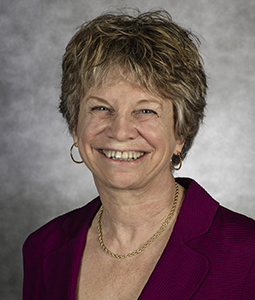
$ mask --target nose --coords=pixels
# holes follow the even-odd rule
[[[134,121],[129,115],[116,115],[111,119],[110,124],[108,128],[108,132],[107,133],[108,137],[115,139],[120,142],[124,142],[131,139],[135,139],[136,138],[138,134]]]

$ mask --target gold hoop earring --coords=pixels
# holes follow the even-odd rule
[[[178,168],[177,166],[177,168],[173,166],[172,162],[172,158],[170,159],[170,163],[172,168],[177,171],[181,169],[182,165],[182,161],[181,154],[177,149],[177,154],[179,157],[180,163]]]
[[[83,159],[82,161],[76,161],[73,156],[72,151],[73,151],[73,147],[76,146],[77,148],[77,142],[76,142],[71,146],[70,150],[70,154],[71,158],[75,163],[79,164],[83,163]]]

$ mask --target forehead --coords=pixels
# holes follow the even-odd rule
[[[105,102],[115,103],[130,104],[150,102],[161,104],[165,101],[163,99],[153,94],[136,82],[134,81],[119,79],[113,78],[115,79],[110,79],[106,81],[99,86],[96,86],[90,89],[85,97],[85,101],[97,100]]]
[[[158,94],[161,94],[152,88],[148,88],[146,83],[141,80],[136,76],[129,71],[124,70],[118,68],[111,71],[106,74],[102,75],[100,79],[96,81],[92,87],[87,91],[84,98],[88,99],[92,95],[104,95],[106,96],[112,93],[125,94],[125,92],[135,95],[143,97],[147,99],[156,99],[161,102],[169,99],[163,97]]]
[[[145,84],[142,84],[142,80],[139,80],[137,75],[133,74],[129,69],[121,67],[122,66],[116,66],[106,70],[103,72],[99,70],[96,72],[95,77],[94,88],[99,88],[112,86],[116,84],[121,81],[128,83],[134,86],[134,88],[146,89]]]

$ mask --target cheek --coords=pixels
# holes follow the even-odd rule
[[[140,124],[140,133],[154,148],[164,152],[172,152],[176,144],[176,141],[174,133],[173,126],[171,122],[161,122],[157,120],[156,120],[152,122],[146,122],[142,124]]]
[[[99,118],[92,118],[88,116],[89,117],[84,118],[83,121],[78,124],[78,131],[77,129],[78,137],[80,137],[83,141],[87,142],[92,140],[103,132],[107,125],[105,124],[104,120],[103,120]]]
[[[160,126],[156,121],[155,123],[149,122],[145,122],[138,125],[141,125],[137,127],[139,134],[147,143],[155,149],[158,149],[164,147],[165,141],[164,136],[165,136],[160,128]]]
[[[171,124],[166,124],[159,119],[154,119],[156,120],[151,120],[147,122],[141,122],[139,126],[140,131],[147,135],[149,137],[156,141],[169,140],[173,134],[173,130]]]

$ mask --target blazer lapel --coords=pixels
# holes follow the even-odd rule
[[[77,283],[82,255],[86,240],[87,232],[94,217],[101,204],[99,197],[84,207],[76,211],[75,217],[69,218],[67,217],[61,229],[66,233],[66,240],[59,249],[49,254],[44,260],[44,277],[47,299],[48,300],[54,300],[58,299],[65,300],[75,300]]]
[[[159,299],[163,300],[172,299],[190,299],[202,283],[209,270],[209,264],[207,258],[193,250],[184,244],[179,243],[178,241],[172,239],[171,243],[169,243],[165,250],[149,280],[140,296],[139,300]]]
[[[159,300],[177,299],[179,300],[184,299],[186,300],[191,298],[199,288],[202,283],[205,279],[209,271],[209,260],[203,255],[188,246],[188,242],[208,232],[219,204],[215,201],[194,181],[187,179],[175,179],[188,190],[186,195],[170,239],[162,255],[141,294],[138,300],[161,299]]]
[[[84,247],[84,243],[86,236],[80,236],[71,240],[68,244],[56,251],[47,256],[44,262],[44,274],[47,298],[47,299],[52,300],[60,299],[63,300],[75,300],[75,295],[79,270],[80,263]]]

